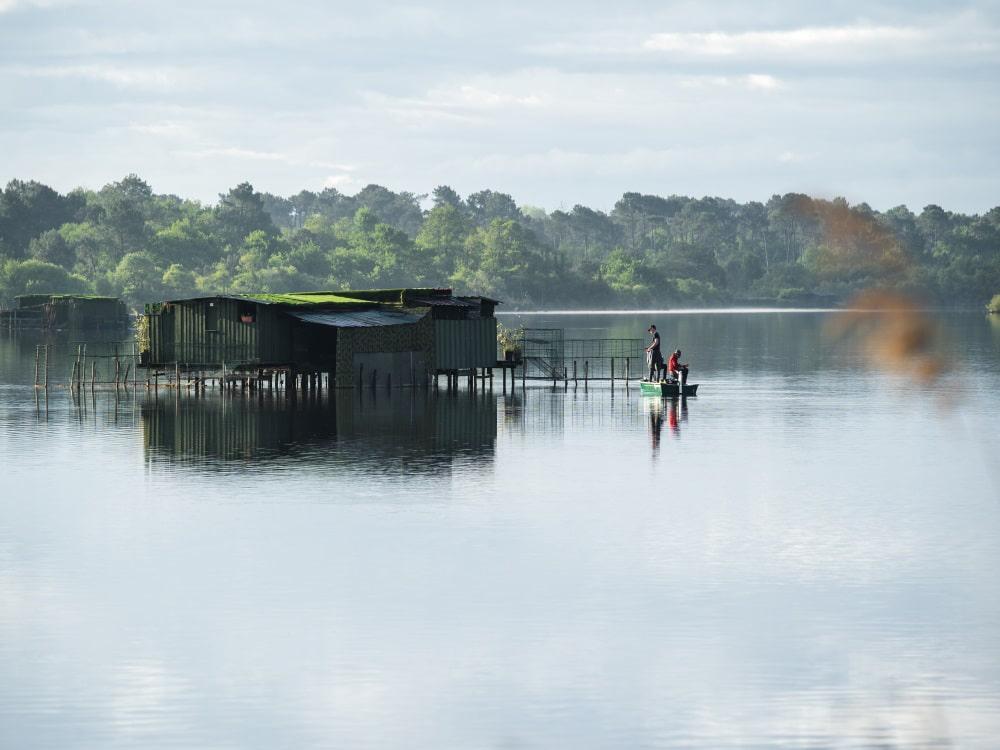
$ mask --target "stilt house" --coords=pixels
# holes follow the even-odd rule
[[[497,360],[495,299],[455,296],[450,289],[394,289],[388,290],[236,295],[224,295],[171,301],[147,305],[139,336],[142,361],[147,367],[192,370],[284,370],[293,373],[328,373],[338,387],[353,386],[373,372],[390,379],[393,385],[426,384],[428,375],[495,367]]]
[[[30,294],[15,297],[15,307],[0,313],[0,325],[19,330],[66,330],[115,331],[127,328],[130,322],[127,308],[119,298],[91,295],[65,294]]]

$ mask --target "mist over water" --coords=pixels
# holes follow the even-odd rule
[[[641,337],[656,322],[666,348],[681,348],[701,389],[696,400],[653,400],[619,384],[531,383],[502,393],[498,374],[491,392],[345,391],[310,399],[106,391],[75,398],[64,389],[33,390],[34,340],[0,338],[0,747],[435,747],[937,747],[992,748],[1000,731],[1000,461],[991,447],[1000,424],[1000,328],[978,314],[940,314],[955,370],[932,389],[866,370],[860,348],[825,337],[822,312],[502,316],[504,324],[564,328],[567,338]],[[69,359],[52,362],[53,379],[65,382]]]

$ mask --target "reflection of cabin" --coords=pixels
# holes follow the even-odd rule
[[[147,459],[163,460],[171,465],[192,461],[200,467],[224,468],[231,461],[280,461],[294,452],[297,466],[321,472],[336,466],[395,466],[408,474],[447,471],[457,462],[471,461],[479,471],[494,455],[497,430],[497,399],[434,398],[417,389],[402,397],[380,392],[361,397],[349,392],[337,391],[298,401],[286,399],[147,399],[141,402],[141,420]]]
[[[95,331],[106,330],[121,330],[129,325],[128,311],[123,302],[117,298],[88,295],[62,294],[30,294],[15,297],[15,308],[0,312],[0,325],[13,329],[56,330],[66,329]]]
[[[164,368],[177,366],[186,370],[279,368],[302,373],[329,373],[338,386],[352,386],[365,374],[377,372],[399,385],[427,383],[427,374],[496,366],[496,338],[495,301],[486,298],[454,296],[449,289],[396,289],[387,290],[217,296],[173,301],[146,306],[147,341],[142,342],[144,363],[150,367]]]

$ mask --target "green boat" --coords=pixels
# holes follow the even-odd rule
[[[680,396],[696,396],[699,384],[687,384],[683,386],[683,393],[681,386],[674,382],[652,382],[645,380],[640,380],[640,392],[644,396],[677,397]]]

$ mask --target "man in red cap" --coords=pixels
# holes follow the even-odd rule
[[[679,360],[682,351],[678,349],[671,354],[667,364],[667,368],[669,375],[675,378],[681,386],[686,385],[689,369],[687,364],[681,364]]]

